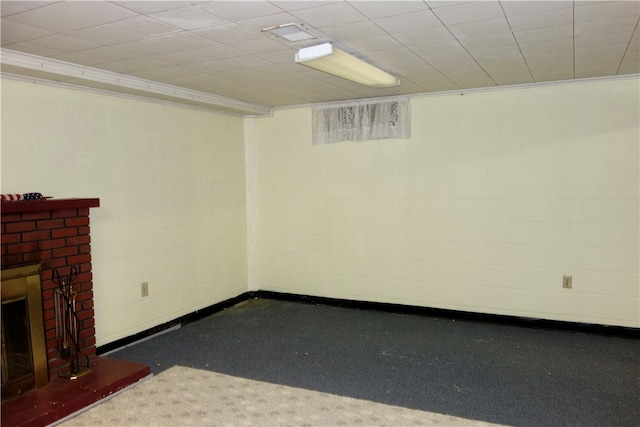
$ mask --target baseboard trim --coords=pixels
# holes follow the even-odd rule
[[[121,339],[97,347],[96,351],[98,355],[104,355],[137,342],[142,341],[150,337],[161,333],[169,329],[181,326],[201,319],[221,311],[227,308],[252,298],[257,297],[255,292],[245,292],[245,293],[182,316],[170,321]]]
[[[421,315],[479,322],[502,324],[543,329],[579,332],[611,336],[640,338],[640,328],[574,322],[514,316],[471,312],[409,305],[342,299],[267,291],[257,291],[255,296],[260,298],[326,305],[357,309]]]
[[[247,300],[257,298],[296,302],[317,305],[327,305],[353,309],[367,310],[420,315],[470,321],[543,329],[594,334],[619,337],[640,339],[640,328],[563,321],[461,311],[428,307],[343,299],[259,290],[246,292],[235,297],[185,315],[173,320],[133,335],[98,347],[97,354],[102,355],[132,344],[169,329],[196,321]]]

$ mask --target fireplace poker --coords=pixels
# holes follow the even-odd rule
[[[89,357],[81,351],[79,343],[79,333],[80,321],[76,311],[76,298],[77,294],[73,289],[73,281],[78,275],[76,267],[72,266],[69,273],[66,277],[60,277],[58,270],[53,270],[53,280],[59,287],[56,291],[56,308],[57,318],[56,333],[62,335],[57,337],[60,355],[63,359],[71,357],[69,364],[69,371],[59,375],[73,380],[91,371],[89,367]],[[84,365],[81,366],[80,359],[81,355],[84,359]]]
[[[75,293],[72,289],[72,282],[77,276],[77,269],[73,265],[66,277],[61,277],[58,271],[54,268],[52,281],[58,284],[59,288],[56,294],[58,297],[56,305],[56,312],[60,315],[56,320],[60,323],[56,325],[56,330],[58,338],[58,349],[62,358],[68,358],[71,354],[71,345],[70,340],[74,340],[73,322],[75,314]],[[59,302],[62,302],[61,307],[57,307]],[[61,330],[62,336],[58,336]],[[77,331],[77,324],[75,330]]]

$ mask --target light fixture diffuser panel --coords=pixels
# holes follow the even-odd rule
[[[348,53],[336,48],[329,43],[313,46],[299,50],[295,57],[295,62],[369,87],[385,88],[399,85],[399,81],[396,77],[377,67],[367,62]]]
[[[302,41],[307,40],[311,40],[316,38],[314,35],[308,32],[298,24],[290,23],[263,29],[262,31],[270,32],[280,37],[292,42]]]

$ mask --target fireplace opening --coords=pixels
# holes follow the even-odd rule
[[[19,298],[18,300],[2,302],[2,352],[3,368],[2,373],[3,383],[17,380],[25,376],[33,373],[33,358],[31,348],[31,342],[29,334],[30,327],[27,314],[28,310],[27,303],[25,298]],[[12,327],[6,327],[7,323],[12,323]]]
[[[1,292],[2,296],[2,315],[1,338],[2,360],[2,400],[14,397],[32,389],[46,385],[48,381],[48,372],[44,334],[42,300],[40,276],[41,270],[40,265],[36,265],[2,270]]]

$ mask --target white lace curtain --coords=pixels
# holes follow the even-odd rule
[[[379,100],[364,100],[333,104],[326,104],[313,107],[312,113],[313,141],[314,145],[330,143],[347,140],[362,141],[376,139],[406,139],[411,137],[411,106],[409,100],[405,97],[398,97]]]

